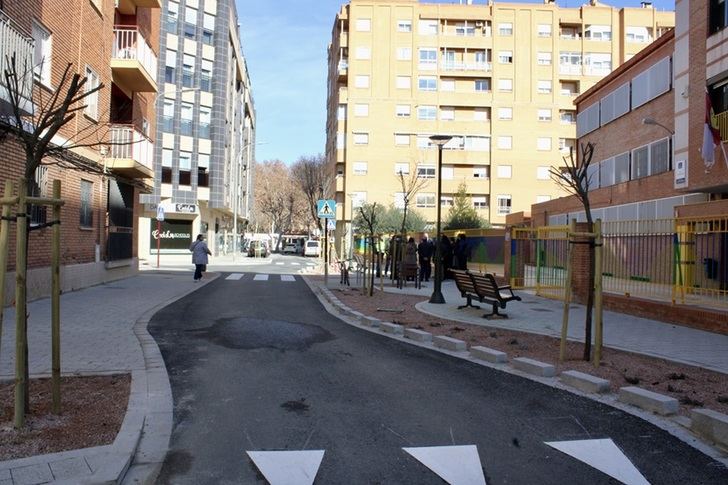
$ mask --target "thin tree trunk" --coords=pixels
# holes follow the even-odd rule
[[[588,290],[587,297],[585,321],[585,343],[584,347],[583,360],[587,361],[591,360],[592,323],[592,316],[594,304],[594,283],[595,269],[594,246],[594,239],[590,237],[589,240],[589,250],[588,254],[589,260],[588,262],[589,266]],[[594,228],[593,221],[589,220],[588,223],[588,232],[593,232]]]

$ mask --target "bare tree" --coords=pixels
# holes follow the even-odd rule
[[[373,295],[374,279],[375,274],[374,270],[375,264],[375,247],[376,239],[380,231],[380,223],[384,209],[375,202],[371,204],[365,203],[359,209],[359,214],[357,218],[357,225],[362,226],[366,229],[370,244],[368,245],[371,257],[369,267],[370,268],[368,293],[369,297]],[[365,277],[365,287],[367,282]],[[367,255],[365,253],[365,261]]]
[[[331,183],[333,179],[333,174],[328,171],[325,157],[321,154],[314,156],[301,156],[291,167],[291,177],[302,193],[306,201],[309,223],[323,232],[323,221],[318,217],[317,206],[317,202],[320,198],[327,199],[331,197]]]
[[[289,168],[279,160],[270,160],[260,163],[256,163],[255,194],[256,211],[261,223],[269,223],[279,236],[275,249],[278,250],[281,243],[281,236],[291,231],[292,228],[299,228],[306,213],[301,192],[291,179]]]
[[[397,256],[395,261],[398,261],[400,271],[397,271],[398,281],[398,286],[402,286],[402,274],[401,269],[404,262],[404,247],[406,239],[407,219],[410,205],[414,196],[427,184],[428,180],[419,176],[419,172],[415,171],[407,175],[400,171],[396,174],[402,190],[402,218],[400,230],[400,238],[399,243],[396,248]]]
[[[591,184],[591,173],[590,169],[595,147],[593,143],[589,142],[580,146],[581,156],[575,159],[573,147],[571,148],[568,156],[563,158],[565,167],[551,167],[550,172],[551,179],[562,188],[576,197],[584,208],[588,226],[588,232],[593,233],[594,229],[594,224],[589,197],[589,192]],[[587,293],[587,299],[585,321],[585,341],[583,359],[589,362],[591,355],[592,310],[593,312],[595,291],[594,287],[595,267],[595,254],[594,241],[592,238],[589,243],[589,285]]]

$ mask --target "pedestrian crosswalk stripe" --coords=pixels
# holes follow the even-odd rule
[[[266,479],[272,485],[312,485],[322,461],[325,450],[307,450],[303,451],[246,451],[247,454]]]
[[[486,485],[486,483],[476,445],[465,445],[463,446],[444,446],[409,448],[402,449],[415,458],[451,485]]]
[[[285,282],[290,282],[295,281],[295,277],[291,275],[281,275],[281,280]]]
[[[254,281],[268,281],[269,275],[267,274],[256,274],[254,277]]]
[[[224,279],[229,280],[240,280],[243,276],[243,274],[241,273],[232,273],[226,278]]]
[[[618,480],[627,485],[649,485],[649,483],[639,471],[611,439],[594,439],[590,440],[563,441],[559,442],[546,442],[546,444],[587,464]]]
[[[283,265],[286,263],[282,262],[276,262],[275,265]]]
[[[298,262],[292,262],[291,264],[295,266],[300,266],[300,263]]]

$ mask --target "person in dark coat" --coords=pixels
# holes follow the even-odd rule
[[[456,269],[461,270],[467,270],[467,263],[469,259],[470,255],[470,250],[466,236],[464,233],[459,233],[455,246],[455,251],[454,249],[456,263],[455,265]]]
[[[442,267],[442,276],[443,280],[452,276],[448,273],[452,267],[453,259],[453,247],[451,241],[448,236],[442,234],[440,244]]]
[[[429,281],[432,269],[431,264],[434,251],[434,245],[428,237],[426,232],[418,246],[418,250],[420,269],[420,281]]]

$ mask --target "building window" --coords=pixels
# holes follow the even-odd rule
[[[165,98],[164,101],[163,111],[162,128],[164,132],[170,133],[174,133],[174,114],[175,102],[173,99],[169,99]]]
[[[421,208],[431,208],[435,207],[435,198],[436,198],[434,193],[420,193],[416,195],[416,207]]]
[[[354,115],[358,117],[367,117],[369,114],[369,105],[367,104],[355,104],[354,107]]]
[[[410,117],[411,111],[411,106],[409,105],[396,105],[396,107],[395,111],[396,117],[401,117],[406,118]]]
[[[190,7],[185,7],[185,15],[184,36],[189,39],[193,39],[195,38],[197,22],[197,9]]]
[[[576,120],[575,112],[570,110],[563,110],[559,113],[561,125],[562,124],[573,124],[577,121]]]
[[[438,31],[438,21],[436,20],[427,19],[427,20],[419,20],[419,26],[418,30],[420,35],[437,35]]]
[[[651,36],[647,27],[637,26],[627,26],[626,31],[626,38],[627,42],[640,43],[648,43],[652,41],[652,36]],[[712,15],[711,16],[711,23],[713,19]],[[711,9],[711,14],[712,14],[712,7]]]
[[[420,48],[419,51],[419,68],[423,70],[432,70],[436,69],[437,65],[437,50],[433,48]]]
[[[541,94],[550,94],[552,90],[552,81],[550,80],[538,80],[537,83],[537,92]]]
[[[508,150],[512,149],[512,137],[510,136],[499,136],[498,139],[498,148],[502,150]]]
[[[192,136],[193,118],[193,104],[185,102],[181,102],[180,134],[187,136]]]
[[[442,180],[452,180],[454,176],[454,166],[450,165],[443,165],[442,168],[441,172],[441,176]]]
[[[537,31],[537,33],[538,37],[547,38],[552,36],[552,25],[550,24],[538,24]]]
[[[728,24],[728,9],[727,7],[728,3],[724,0],[710,0],[709,11],[709,33],[712,34],[724,29]]]
[[[444,147],[448,148],[452,147],[456,149],[464,149],[472,151],[490,151],[490,137],[473,136],[469,136],[464,140],[459,137],[455,137]],[[458,145],[459,142],[462,146]]]
[[[550,167],[546,166],[541,166],[537,167],[537,173],[536,178],[539,180],[550,180]]]
[[[513,62],[513,52],[511,51],[500,51],[498,57],[500,65],[501,64],[512,64]]]
[[[205,13],[203,17],[203,22],[202,43],[209,45],[213,45],[214,41],[215,20],[215,16]]]
[[[356,175],[366,175],[368,170],[368,162],[354,162],[353,165],[353,174]]]
[[[665,172],[671,169],[670,156],[670,146],[669,139],[665,138],[665,139],[655,142],[650,145],[650,175],[654,175]]]
[[[395,145],[402,146],[409,146],[410,142],[410,135],[406,134],[395,134]]]
[[[86,107],[84,110],[84,114],[88,116],[94,120],[98,120],[99,91],[97,90],[90,94],[87,94],[91,91],[98,88],[99,84],[99,76],[88,66],[86,66],[86,76],[87,80],[85,86],[85,91],[87,95],[84,100]]]
[[[173,150],[164,148],[162,151],[162,183],[172,184],[172,174],[173,158]]]
[[[210,132],[211,116],[211,108],[204,106],[200,106],[199,111],[199,128],[198,133],[199,137],[209,139],[211,138]]]
[[[397,48],[397,60],[406,61],[410,61],[412,58],[412,49],[409,47],[401,47]]]
[[[409,76],[397,76],[396,79],[396,88],[399,89],[410,89],[411,87],[411,77]]]
[[[167,13],[166,26],[166,30],[171,33],[176,34],[178,26],[179,12],[179,3],[171,0],[168,2]]]
[[[35,79],[39,81],[46,86],[50,86],[51,82],[52,39],[51,33],[40,24],[33,20],[32,25],[32,36],[34,40],[34,73]]]
[[[89,228],[93,227],[92,195],[93,193],[93,183],[82,179],[80,182],[80,227]]]
[[[337,149],[345,149],[346,137],[344,133],[337,133],[336,146]]]
[[[437,80],[435,76],[420,76],[418,80],[418,84],[419,90],[426,91],[435,91],[437,88]]]
[[[367,199],[367,192],[351,192],[350,196],[352,200],[352,208],[360,208],[366,203]]]
[[[510,107],[500,107],[502,108],[498,108],[498,119],[501,120],[512,120],[513,118],[513,109]]]
[[[395,174],[400,175],[400,174],[405,175],[409,175],[410,171],[409,163],[403,162],[401,163],[395,163],[395,168],[394,166]]]
[[[588,25],[585,29],[585,39],[596,41],[602,41],[607,42],[612,40],[611,32],[611,26],[607,25]]]
[[[407,33],[411,33],[412,31],[412,21],[410,20],[398,20],[397,26],[397,30],[398,32]]]
[[[489,108],[475,108],[473,111],[473,121],[489,121]]]
[[[403,192],[395,192],[394,195],[394,199],[393,204],[395,208],[400,209],[404,209],[405,205],[405,198],[406,194]]]
[[[472,197],[473,207],[477,210],[484,210],[488,209],[488,197],[486,196],[474,196]]]
[[[201,59],[200,89],[203,91],[210,92],[211,90],[211,84],[213,64],[211,60]]]
[[[511,208],[512,204],[511,195],[498,195],[497,198],[498,210],[498,214],[500,215],[511,214]]]
[[[444,121],[454,121],[455,119],[455,111],[454,107],[441,107],[440,110],[440,119]]]
[[[441,196],[440,201],[441,207],[452,207],[454,204],[454,197],[452,196]]]
[[[513,34],[513,24],[511,23],[500,23],[499,26],[499,35],[504,36],[512,36]]]
[[[488,92],[491,90],[490,85],[490,80],[488,79],[477,79],[475,80],[474,81],[474,90],[477,92]]]
[[[489,178],[489,167],[473,167],[473,178],[478,179],[485,179]]]
[[[550,66],[552,63],[552,53],[550,52],[538,52],[537,55],[537,64],[539,65]]]
[[[512,92],[513,88],[513,80],[511,79],[498,79],[498,87],[499,91],[504,92]]]
[[[369,76],[367,75],[357,75],[355,78],[355,87],[358,88],[369,88]]]
[[[550,151],[552,147],[552,139],[549,137],[541,137],[537,138],[537,150],[542,151]]]
[[[46,191],[48,175],[48,167],[40,164],[35,171],[33,180],[29,180],[28,195],[32,197],[43,197],[47,195]],[[41,224],[45,224],[47,220],[47,207],[40,205],[31,205],[30,222],[31,226]]]
[[[179,155],[179,177],[178,184],[182,186],[187,186],[191,185],[191,174],[192,156],[191,152],[181,151]]]
[[[497,178],[502,179],[508,179],[512,178],[512,166],[510,165],[501,165],[497,166]]]
[[[456,84],[454,79],[446,78],[448,79],[441,78],[440,81],[440,90],[446,92],[454,92],[456,89]]]
[[[361,60],[367,60],[371,59],[371,49],[368,47],[357,47],[355,51],[355,55],[356,59]]]
[[[420,178],[435,178],[436,174],[436,167],[433,165],[417,165],[417,176]]]
[[[551,109],[538,109],[537,115],[539,121],[551,121],[552,119],[552,113]]]
[[[197,182],[198,186],[203,187],[209,187],[209,170],[210,154],[198,154],[198,165],[197,169],[198,171]]]
[[[176,84],[176,78],[175,74],[176,70],[176,63],[177,53],[176,51],[167,49],[166,51],[165,64],[165,83]]]
[[[437,110],[435,106],[426,105],[424,106],[418,106],[418,120],[436,120],[436,112]]]
[[[369,134],[367,133],[353,133],[353,138],[355,146],[356,145],[367,145],[369,142]]]
[[[182,83],[184,87],[192,87],[194,82],[195,60],[195,56],[187,54],[184,54],[183,59]]]
[[[361,19],[356,19],[355,26],[356,31],[363,32],[369,32],[371,29],[371,19],[367,18],[359,18]]]

